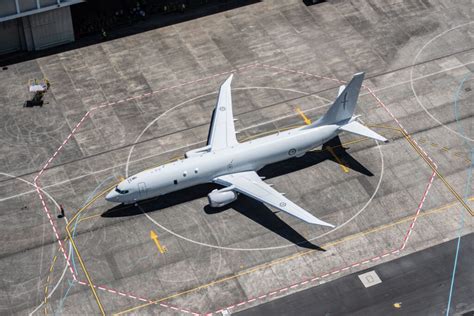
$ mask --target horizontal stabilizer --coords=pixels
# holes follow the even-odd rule
[[[374,139],[379,141],[388,142],[388,140],[382,136],[356,121],[353,121],[340,127],[339,129],[345,131],[358,135],[363,136]]]

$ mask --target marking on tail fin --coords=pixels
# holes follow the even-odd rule
[[[345,92],[344,97],[342,102],[343,106],[344,111],[346,109],[347,97],[347,92]]]

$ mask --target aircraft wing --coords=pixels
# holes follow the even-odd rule
[[[325,222],[317,218],[294,203],[272,188],[267,183],[263,182],[256,172],[252,171],[237,173],[216,177],[213,182],[226,186],[232,186],[232,190],[239,192],[259,201],[267,204],[296,217],[308,223],[321,225],[325,226],[334,227],[334,225]]]
[[[217,150],[232,146],[237,144],[232,107],[231,90],[231,83],[233,76],[232,73],[222,85],[221,84],[217,103],[213,113],[213,115],[209,132],[207,144],[211,147],[211,150]]]

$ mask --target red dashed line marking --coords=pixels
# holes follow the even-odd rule
[[[428,184],[425,190],[422,198],[422,202],[418,206],[417,211],[411,224],[406,234],[401,247],[395,250],[359,262],[333,271],[322,275],[319,277],[315,277],[309,280],[305,280],[293,285],[289,287],[290,289],[294,288],[299,285],[304,285],[310,282],[313,282],[326,277],[348,270],[352,267],[357,267],[392,255],[398,254],[402,250],[403,250],[413,229],[415,220],[418,216],[422,208],[425,199],[436,175],[434,171],[431,176]],[[243,302],[238,303],[236,306],[240,306],[240,304],[253,302],[257,300],[261,300],[276,293],[285,291],[289,288],[283,288],[283,289],[259,296]],[[207,315],[217,314],[217,312],[212,313],[208,313]]]
[[[83,285],[90,285],[77,279],[77,275],[72,266],[62,242],[55,224],[52,220],[50,211],[45,202],[43,195],[40,190],[39,179],[48,168],[52,162],[80,127],[87,117],[97,109],[137,99],[162,91],[164,91],[190,84],[205,80],[233,72],[232,70],[228,72],[225,72],[208,77],[184,83],[171,87],[151,92],[145,93],[144,94],[112,102],[104,103],[99,106],[94,107],[85,113],[79,122],[75,126],[67,137],[48,160],[35,177],[33,182],[44,210],[48,218],[54,234],[69,268],[74,280]],[[116,293],[123,296],[127,296],[132,298],[136,298],[135,296],[122,293],[107,288],[107,292]],[[258,65],[257,63],[235,69],[238,71],[249,69]],[[153,301],[137,298],[140,300],[149,302]],[[104,287],[97,287],[102,290]]]
[[[236,71],[241,71],[250,69],[259,66],[266,69],[274,69],[286,72],[296,73],[317,78],[330,80],[339,83],[345,82],[337,79],[313,74],[301,71],[297,71],[280,67],[257,63],[249,65],[237,68],[232,71],[224,72],[203,78],[150,92],[120,100],[101,104],[86,112],[85,114],[72,130],[71,132],[45,164],[34,179],[34,184],[44,210],[48,218],[53,231],[74,280],[80,284],[90,286],[86,282],[78,280],[61,240],[56,226],[51,217],[51,215],[40,189],[38,180],[71,138],[88,116],[98,109],[100,109],[127,101],[135,100],[161,92],[173,89],[213,78]],[[336,274],[343,271],[384,258],[388,256],[397,254],[405,248],[427,194],[436,174],[437,173],[433,173],[413,220],[400,248],[376,257],[343,268],[311,279],[300,282],[289,287],[292,289],[305,284],[316,281],[327,276]],[[417,147],[436,168],[438,167],[422,147],[416,141],[412,139],[404,127],[388,108],[374,93],[369,87],[363,86],[387,112],[396,123],[401,128]],[[98,289],[145,302],[156,303],[156,302],[136,296],[94,285]],[[229,309],[248,303],[274,295],[280,292],[288,291],[288,287],[279,290],[271,292],[241,303],[227,307]],[[192,312],[172,306],[161,303],[159,305],[167,308],[197,315],[201,314]],[[209,313],[206,315],[211,315],[214,313]]]
[[[430,188],[436,175],[436,172],[433,172],[424,193],[421,201],[418,206],[417,211],[411,224],[405,236],[401,247],[400,248],[373,258],[357,263],[351,265],[335,271],[322,275],[321,278],[323,278],[337,273],[343,271],[363,265],[386,257],[390,255],[395,255],[405,248],[414,226]],[[399,121],[388,108],[373,92],[370,88],[364,86],[369,92],[377,101],[387,112],[397,124],[405,133],[409,137],[436,168],[438,167],[434,162],[418,143],[412,139],[407,131]],[[310,76],[327,79],[341,83],[342,81],[332,78],[325,77],[298,71],[291,70],[273,66],[261,65],[265,68],[271,68],[278,69],[291,72],[294,72]],[[308,280],[304,280],[299,284],[304,284],[308,283]],[[320,278],[316,277],[309,281],[315,281]],[[273,295],[277,292],[272,292],[267,295],[269,296]],[[259,297],[265,298],[266,296],[263,295]]]

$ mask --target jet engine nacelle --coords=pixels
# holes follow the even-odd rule
[[[208,198],[210,206],[213,207],[221,207],[226,205],[236,200],[238,196],[237,193],[231,190],[225,190],[227,189],[219,190],[215,189],[210,193],[208,194]]]

